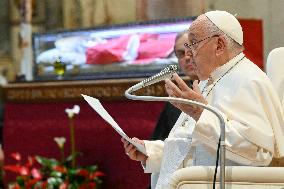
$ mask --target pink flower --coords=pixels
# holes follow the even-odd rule
[[[38,180],[42,179],[42,177],[41,173],[38,169],[34,168],[31,170],[31,172],[32,176],[36,179],[40,179]]]
[[[62,183],[59,187],[59,189],[67,189],[68,187],[68,182],[66,182]]]
[[[30,173],[28,168],[24,166],[21,166],[19,171],[20,175],[25,176],[29,175],[29,173]]]
[[[11,154],[11,157],[16,160],[19,161],[21,161],[21,157],[20,153],[16,152],[15,152]]]

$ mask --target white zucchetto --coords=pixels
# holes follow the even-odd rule
[[[215,10],[217,11],[210,11],[205,13],[206,17],[211,21],[222,31],[227,35],[230,37],[239,44],[242,45],[243,43],[243,33],[242,28],[238,20],[231,14],[225,11],[221,11]]]

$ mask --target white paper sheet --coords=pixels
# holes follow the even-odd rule
[[[81,94],[91,107],[107,122],[112,126],[117,133],[118,133],[126,140],[136,147],[137,149],[138,150],[146,155],[146,150],[144,146],[134,141],[125,134],[124,132],[114,120],[104,108],[98,99],[82,94]]]

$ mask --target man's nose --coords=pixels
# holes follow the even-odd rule
[[[186,51],[184,58],[187,63],[190,63],[190,61],[192,58],[192,54],[191,53],[187,53]]]
[[[184,59],[186,64],[190,64],[194,66],[196,66],[196,65],[193,59],[192,53],[188,54],[185,54]]]
[[[190,50],[192,49],[186,48],[185,51],[185,56],[192,57],[193,55],[192,51]]]

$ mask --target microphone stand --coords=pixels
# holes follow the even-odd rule
[[[129,89],[125,91],[125,94],[126,98],[134,100],[151,101],[162,101],[166,102],[170,101],[171,102],[181,103],[189,105],[196,105],[201,107],[211,112],[217,116],[219,120],[220,124],[220,128],[221,132],[220,137],[220,189],[225,189],[225,122],[222,116],[217,109],[209,105],[205,105],[205,104],[199,102],[181,98],[167,97],[144,96],[138,96],[130,94],[132,91],[133,93],[132,88],[129,88]]]

